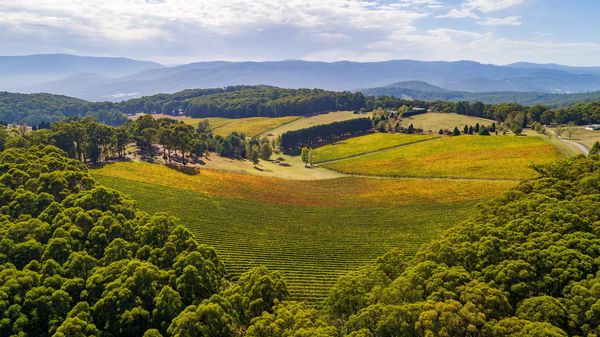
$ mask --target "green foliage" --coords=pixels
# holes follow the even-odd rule
[[[198,243],[187,229],[178,224],[174,218],[164,214],[149,215],[138,211],[130,201],[117,192],[97,185],[80,162],[66,157],[66,153],[52,146],[5,150],[0,154],[0,188],[3,205],[0,209],[0,336],[86,336],[238,336],[237,327],[262,314],[287,296],[287,288],[279,275],[270,273],[264,268],[251,271],[236,284],[225,281],[225,268],[212,248]],[[219,292],[230,297],[218,296]]]

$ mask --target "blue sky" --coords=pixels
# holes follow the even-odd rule
[[[396,59],[443,60],[473,60],[485,63],[504,64],[520,61],[588,66],[600,66],[600,0],[594,0],[373,0],[134,0],[1,0],[0,5],[0,55],[19,55],[37,53],[69,53],[83,55],[122,56],[173,64],[207,60],[268,60],[297,59],[331,61],[345,60],[372,61]]]

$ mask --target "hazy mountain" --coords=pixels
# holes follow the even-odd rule
[[[170,67],[163,67],[155,63],[123,59],[87,58],[64,55],[53,55],[62,62],[55,61],[57,70],[70,73],[59,78],[54,77],[43,81],[38,80],[43,71],[56,75],[46,67],[32,79],[24,69],[11,76],[19,79],[11,82],[11,87],[4,80],[0,81],[0,90],[10,90],[24,92],[45,92],[67,95],[95,101],[109,100],[116,101],[128,98],[161,93],[172,93],[191,88],[210,88],[234,85],[250,85],[263,84],[291,88],[320,88],[330,90],[354,90],[361,88],[382,87],[390,83],[405,82],[424,82],[442,89],[454,91],[483,92],[509,91],[522,92],[557,93],[591,92],[600,90],[600,67],[572,67],[556,65],[539,65],[528,63],[519,63],[503,66],[484,64],[471,61],[443,62],[431,62],[408,60],[398,60],[379,62],[315,62],[291,60],[287,61],[253,62],[200,62]],[[49,55],[24,57],[21,64],[34,63],[37,57],[54,59]],[[416,88],[411,89],[432,92],[431,88]],[[0,60],[5,68],[9,62]],[[15,83],[23,84],[16,87]]]
[[[526,105],[530,105],[541,104],[556,107],[568,106],[577,102],[594,101],[600,100],[600,91],[592,92],[568,94],[556,94],[531,91],[532,92],[507,91],[473,92],[448,90],[420,81],[410,81],[406,82],[399,82],[384,86],[359,90],[366,95],[379,96],[392,96],[406,99],[432,101],[440,100],[451,101],[480,101],[485,103],[494,104],[506,102],[514,102]]]
[[[53,81],[67,78],[74,75],[82,73],[93,73],[108,77],[121,77],[140,72],[144,70],[163,67],[161,65],[153,62],[133,60],[125,58],[97,57],[78,56],[63,54],[37,54],[39,55],[17,56],[0,56],[0,90],[6,90],[24,87],[49,81]],[[56,90],[62,90],[59,83],[54,84],[59,85]]]

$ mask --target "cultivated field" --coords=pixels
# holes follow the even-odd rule
[[[355,114],[351,111],[339,111],[307,117],[302,117],[294,121],[271,130],[267,130],[263,135],[272,135],[276,136],[286,132],[306,128],[317,125],[327,124],[335,122],[348,120],[352,119],[370,117],[371,113],[365,114]]]
[[[313,150],[313,162],[318,163],[346,158],[390,148],[419,142],[432,139],[440,136],[428,135],[390,134],[391,133],[375,133],[367,135],[344,140],[317,148]]]
[[[393,247],[398,247],[409,255],[414,254],[418,247],[463,219],[478,201],[496,196],[516,183],[511,181],[488,181],[409,179],[385,179],[350,177],[325,180],[303,181],[269,178],[252,175],[202,169],[199,174],[185,174],[161,165],[141,163],[115,163],[93,171],[100,183],[119,190],[133,197],[142,209],[152,212],[168,210],[192,230],[200,241],[213,245],[224,260],[233,278],[252,266],[263,265],[283,273],[290,287],[293,299],[321,300],[338,277],[348,271],[373,262],[376,257]]]
[[[239,132],[243,133],[247,136],[252,137],[263,133],[294,121],[300,118],[299,116],[287,116],[283,117],[278,117],[274,118],[268,117],[255,117],[235,119],[230,119],[230,122],[229,122],[217,127],[213,127],[213,133],[225,136],[233,132]]]
[[[408,127],[411,123],[416,128],[420,128],[426,131],[430,130],[436,133],[441,129],[452,129],[457,126],[462,132],[462,128],[466,125],[473,126],[478,123],[481,125],[491,125],[494,121],[488,119],[450,113],[440,113],[430,112],[428,113],[422,114],[402,119],[402,125]]]
[[[250,137],[255,136],[302,118],[298,116],[289,116],[273,118],[269,117],[230,118],[213,117],[203,118],[196,118],[185,116],[174,116],[162,114],[153,114],[153,118],[169,118],[177,120],[196,127],[203,120],[208,120],[214,134],[225,136],[233,132],[241,132]],[[143,114],[142,113],[128,117],[132,119],[136,119]]]
[[[344,173],[366,175],[375,175],[395,177],[435,177],[458,178],[513,179],[522,179],[530,177],[534,172],[529,166],[535,163],[542,163],[554,160],[562,156],[560,152],[545,140],[539,137],[515,136],[474,136],[445,137],[395,148],[354,158],[324,164],[325,167]]]

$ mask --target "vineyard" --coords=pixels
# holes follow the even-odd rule
[[[313,181],[301,181],[269,178],[244,174],[205,170],[195,175],[184,174],[160,165],[137,163],[116,163],[92,172],[100,183],[119,190],[133,197],[142,209],[151,212],[169,211],[193,231],[199,240],[215,247],[225,262],[231,276],[235,277],[252,266],[265,265],[272,269],[281,271],[289,285],[294,299],[314,301],[321,300],[338,277],[348,271],[373,262],[376,257],[393,247],[398,247],[408,255],[414,254],[420,245],[434,238],[446,229],[463,220],[478,201],[490,198],[513,186],[515,182],[441,180],[433,181],[427,179],[389,180],[351,177]]]
[[[375,133],[368,135],[347,139],[317,148],[313,152],[313,162],[318,163],[341,159],[391,148],[436,138],[439,136],[427,135],[419,135],[380,133]]]
[[[530,165],[548,162],[561,157],[560,153],[556,148],[540,137],[514,136],[460,136],[458,137],[446,137],[399,147],[354,158],[324,164],[325,167],[341,172],[350,174],[373,175],[396,177],[433,177],[456,178],[509,179],[524,179],[532,176],[534,172]]]

